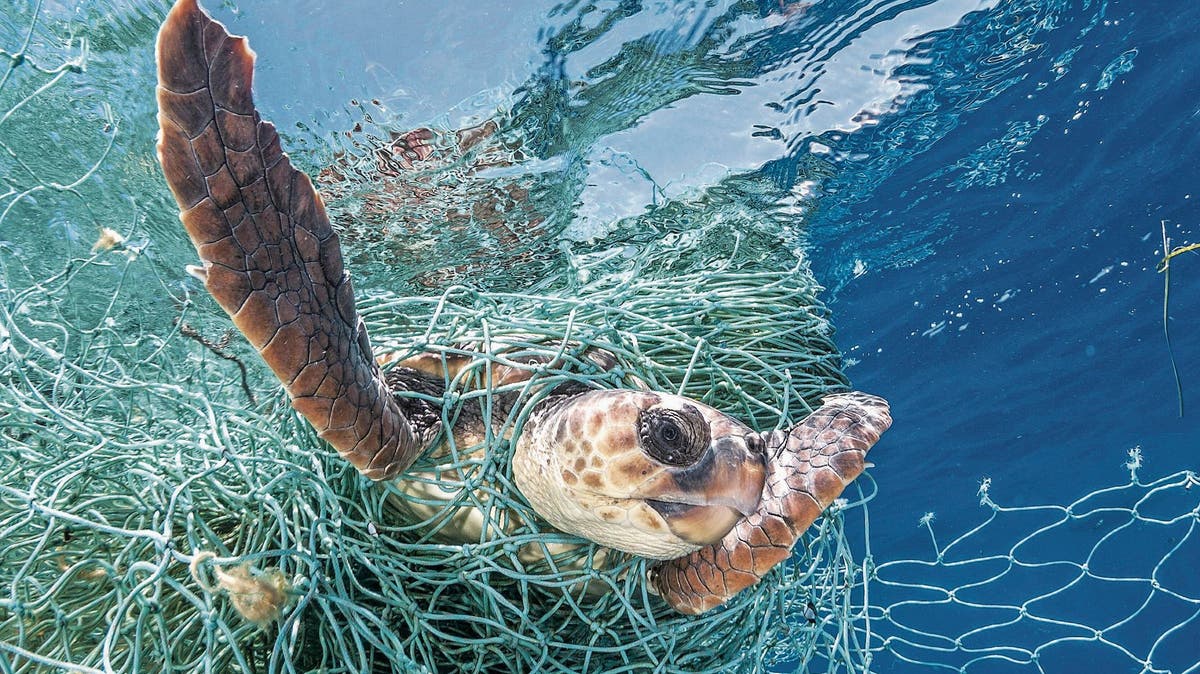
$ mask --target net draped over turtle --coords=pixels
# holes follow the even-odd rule
[[[31,413],[27,426],[9,430],[12,464],[5,500],[28,516],[8,523],[7,569],[24,556],[20,596],[3,633],[41,654],[64,637],[72,646],[56,654],[62,662],[85,662],[120,670],[206,662],[218,671],[273,671],[288,663],[302,671],[405,671],[414,663],[436,670],[450,666],[475,671],[605,671],[657,662],[667,671],[713,668],[754,669],[773,644],[833,649],[837,621],[780,639],[780,618],[816,605],[830,619],[847,580],[849,552],[836,515],[815,528],[794,562],[721,608],[698,618],[680,616],[645,590],[646,561],[613,553],[593,571],[594,546],[530,558],[521,549],[579,542],[577,538],[537,529],[535,514],[512,496],[505,442],[492,438],[493,451],[417,463],[411,470],[454,498],[449,504],[477,508],[488,523],[478,544],[444,544],[437,536],[448,509],[422,522],[395,505],[414,496],[367,482],[336,456],[312,451],[320,442],[278,395],[254,383],[266,406],[248,410],[236,369],[187,339],[147,340],[135,350],[147,360],[131,368],[122,355],[128,336],[107,328],[67,351],[66,369],[47,354],[30,354],[27,384],[9,393],[27,406],[48,404],[35,393],[43,387],[67,386],[79,396],[56,405],[55,414],[70,423]],[[746,419],[804,415],[806,401],[842,384],[824,318],[803,270],[774,274],[770,284],[751,271],[760,305],[808,322],[822,351],[808,347],[747,355],[728,340],[756,338],[807,347],[757,325],[696,323],[693,308],[666,306],[666,291],[630,296],[644,285],[593,288],[588,300],[511,297],[460,289],[432,298],[397,297],[364,303],[363,316],[382,343],[393,333],[437,335],[411,348],[454,351],[453,343],[517,334],[547,338],[531,350],[568,341],[603,347],[616,355],[619,367],[602,373],[581,364],[544,375],[616,386],[632,375],[745,411]],[[225,595],[206,592],[188,568],[200,550],[217,554],[197,569],[205,585],[221,587],[213,572],[248,564],[254,577],[277,568],[288,581],[289,602],[265,628],[246,620]],[[737,279],[737,270],[722,266],[658,286],[707,283],[711,317],[733,319],[718,283]],[[62,307],[63,295],[27,295],[44,318]],[[466,407],[492,404],[484,392],[445,409],[450,417]],[[161,351],[163,346],[192,352],[182,363]],[[756,386],[782,394],[765,400],[751,396]],[[807,293],[813,304],[801,312],[793,303]],[[731,650],[730,643],[759,645]]]

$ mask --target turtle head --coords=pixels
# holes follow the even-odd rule
[[[592,391],[550,400],[534,411],[521,433],[513,459],[514,480],[537,513],[559,529],[613,548],[654,559],[676,558],[719,540],[744,516],[757,510],[765,477],[763,438],[740,422],[711,407],[680,396],[628,390]]]

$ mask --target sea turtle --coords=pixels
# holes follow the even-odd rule
[[[491,419],[465,414],[446,429],[437,401],[446,395],[445,383],[473,357],[413,357],[381,370],[358,312],[336,235],[310,179],[290,164],[272,124],[261,119],[252,102],[251,88],[255,57],[244,38],[232,36],[192,0],[181,0],[172,8],[157,38],[159,159],[203,266],[193,271],[285,386],[294,408],[352,465],[372,480],[401,480],[413,461],[449,436],[465,447]],[[650,570],[649,585],[679,612],[699,613],[722,603],[788,557],[797,538],[864,468],[865,454],[892,422],[884,400],[858,392],[833,395],[801,423],[788,430],[759,433],[718,410],[689,398],[644,390],[600,390],[569,383],[538,397],[513,445],[512,473],[519,492],[549,525],[605,546],[661,561]],[[544,362],[513,360],[492,368],[488,385],[498,388],[527,379]],[[585,355],[603,367],[609,354],[592,348]]]

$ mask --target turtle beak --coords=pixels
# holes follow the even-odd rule
[[[765,461],[763,453],[754,442],[759,436],[745,436],[741,438],[725,437],[714,443],[711,464],[702,461],[699,465],[680,472],[675,479],[683,486],[694,480],[696,485],[705,485],[699,490],[703,495],[701,500],[703,505],[717,505],[732,508],[744,517],[756,511],[761,499],[765,475]]]
[[[766,472],[762,439],[757,435],[727,435],[716,440],[702,458],[691,466],[665,470],[642,490],[647,502],[661,515],[675,534],[686,541],[703,545],[718,541],[741,519],[757,510],[762,496]]]

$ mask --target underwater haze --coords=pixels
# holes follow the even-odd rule
[[[743,241],[770,240],[771,258],[808,267],[823,290],[844,372],[853,387],[888,399],[895,424],[869,455],[873,465],[859,486],[870,502],[846,512],[845,529],[861,574],[843,614],[854,627],[842,661],[871,672],[1200,672],[1200,440],[1200,248],[1200,177],[1200,3],[1183,0],[751,0],[578,2],[209,0],[205,7],[256,50],[255,104],[279,128],[285,149],[327,195],[361,300],[379,290],[434,295],[457,284],[508,292],[562,292],[573,285],[547,282],[562,250],[584,257],[677,243],[714,222],[733,223],[717,250],[744,256]],[[154,158],[153,38],[168,4],[142,1],[0,0],[0,287],[9,303],[91,250],[102,226],[117,231],[153,268],[109,278],[144,324],[170,325],[178,309],[162,297],[163,286],[202,303],[202,289],[181,272],[195,261]],[[431,240],[415,262],[394,241],[414,199],[408,192],[370,210],[371,172],[321,173],[369,154],[372,143],[418,127],[448,132],[497,120],[523,140],[487,175],[524,181],[525,189],[463,238]],[[17,671],[25,647],[0,645],[0,671]],[[804,653],[771,660],[771,671],[808,671]],[[101,285],[78,297],[80,307],[104,305],[113,292]],[[209,302],[198,320],[217,331],[222,317]],[[801,630],[814,617],[797,610],[788,623]],[[60,119],[25,115],[34,108],[62,110]],[[219,392],[236,404],[242,392],[233,384]],[[497,221],[516,238],[494,237]],[[11,343],[0,325],[0,352]]]

